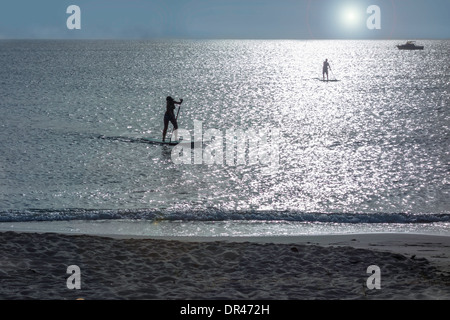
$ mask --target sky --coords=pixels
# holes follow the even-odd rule
[[[450,39],[450,0],[26,0],[1,0],[0,5],[0,39],[150,39],[154,38],[229,39],[420,39]],[[77,5],[80,9],[79,29],[68,29],[67,20],[74,22],[72,12],[66,12],[69,5]],[[374,6],[378,7],[378,12],[366,10]]]

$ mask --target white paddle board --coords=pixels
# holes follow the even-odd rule
[[[164,141],[161,140],[163,139],[149,138],[143,138],[140,140],[150,143],[165,145],[176,145],[180,143],[180,141],[176,141],[168,139],[167,139]]]

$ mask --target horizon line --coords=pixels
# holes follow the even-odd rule
[[[381,38],[377,39],[369,38],[238,38],[216,37],[218,38],[210,37],[159,37],[137,38],[125,38],[120,37],[114,38],[29,38],[23,37],[25,38],[0,38],[0,41],[35,40],[49,41],[68,40],[105,41],[112,40],[110,41],[118,40],[123,41],[127,40],[132,41],[167,40],[225,40],[260,41],[273,41],[277,40],[284,41],[331,41],[335,40],[340,41],[372,41],[390,41],[388,40],[397,41],[403,41],[412,39],[417,40],[450,40],[450,38],[442,38],[438,37],[434,38],[416,38],[412,37],[404,38]]]

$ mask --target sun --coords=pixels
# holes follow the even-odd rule
[[[355,23],[353,22],[357,21],[357,14],[354,9],[351,9],[347,10],[347,11],[345,15],[345,19],[350,23]]]
[[[348,27],[352,27],[357,26],[361,19],[361,14],[357,8],[355,7],[347,7],[342,10],[342,12],[341,19],[344,25]]]

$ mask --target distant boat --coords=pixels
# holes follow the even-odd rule
[[[397,48],[400,50],[423,50],[424,48],[424,46],[417,46],[415,43],[415,41],[407,41],[406,44],[401,45],[397,45]]]

